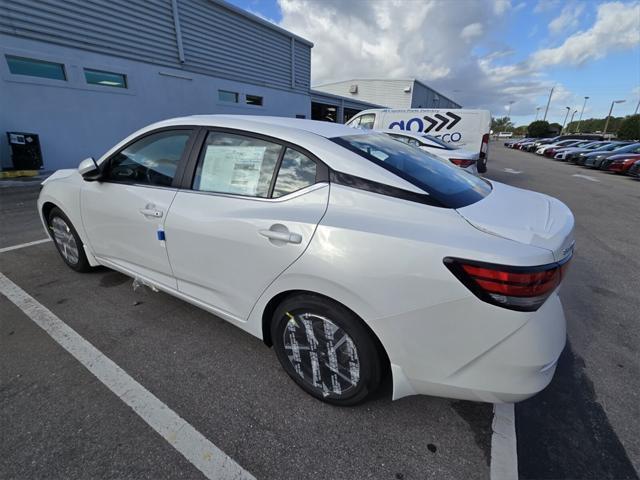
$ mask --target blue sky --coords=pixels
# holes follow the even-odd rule
[[[612,100],[626,99],[614,107],[614,115],[633,114],[640,97],[640,2],[636,0],[607,1],[573,0],[407,0],[403,1],[367,0],[230,0],[233,4],[270,20],[314,42],[312,53],[312,84],[355,78],[417,78],[471,108],[489,108],[495,117],[506,114],[506,105],[512,100],[512,118],[516,124],[525,124],[534,119],[538,106],[542,116],[550,87],[556,86],[547,120],[562,123],[567,108],[581,110],[584,96],[589,96],[584,118],[606,116]]]

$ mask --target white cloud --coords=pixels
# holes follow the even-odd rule
[[[625,4],[618,2],[600,4],[597,13],[597,18],[593,26],[589,29],[570,36],[558,47],[539,50],[532,56],[531,60],[538,68],[562,64],[573,66],[582,64],[590,60],[602,58],[612,51],[631,48],[640,44],[640,2]]]
[[[475,22],[464,27],[461,32],[461,37],[466,40],[471,40],[477,37],[482,36],[484,29],[483,25],[481,23]]]
[[[549,24],[549,32],[554,35],[571,32],[577,28],[579,24],[579,20],[584,10],[585,4],[583,3],[579,3],[569,2],[562,10],[559,16],[553,19]]]
[[[561,0],[538,0],[538,1],[534,10],[535,13],[541,13],[549,11],[557,8],[560,4]]]
[[[530,57],[515,63],[508,61],[512,51],[508,45],[493,43],[491,32],[500,29],[510,20],[511,3],[498,0],[476,0],[465,2],[465,8],[446,8],[447,3],[440,0],[423,0],[411,3],[410,13],[404,0],[378,0],[365,3],[339,0],[278,0],[282,11],[281,26],[315,43],[312,53],[312,85],[354,78],[417,78],[466,106],[491,109],[499,113],[508,101],[513,99],[512,115],[531,114],[552,85],[544,74],[543,67],[561,62],[571,63],[577,59],[597,58],[601,49],[606,51],[637,43],[629,29],[638,4],[609,3],[599,7],[597,21],[589,30],[577,33],[567,39],[560,47],[538,51]],[[590,45],[595,41],[599,49],[587,48],[589,54],[579,54],[583,42]],[[476,47],[482,47],[491,46],[487,55],[478,56]],[[553,97],[559,101],[566,95],[561,87]],[[573,45],[573,38],[582,39],[577,45]],[[625,13],[619,19],[621,7]]]

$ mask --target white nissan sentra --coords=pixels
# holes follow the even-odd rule
[[[213,115],[178,118],[156,123],[129,136],[97,160],[85,159],[77,169],[57,171],[44,182],[37,208],[65,264],[81,273],[101,264],[202,308],[257,336],[274,349],[283,368],[300,387],[317,398],[338,405],[356,404],[375,392],[387,371],[392,375],[393,398],[422,394],[495,402],[522,401],[543,389],[551,380],[565,342],[565,319],[557,290],[573,252],[573,215],[567,207],[555,198],[479,178],[385,134],[321,122],[285,118]]]

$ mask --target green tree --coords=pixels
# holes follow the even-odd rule
[[[626,118],[621,122],[619,127],[617,133],[618,138],[631,140],[640,139],[640,115],[633,115]]]
[[[550,126],[548,122],[541,120],[535,121],[530,124],[527,129],[527,136],[536,138],[541,137],[545,137],[549,135],[549,128]]]
[[[516,127],[513,132],[515,134],[513,135],[521,136],[526,135],[528,126],[524,125],[523,125]]]
[[[504,132],[513,131],[514,125],[511,121],[510,118],[505,116],[500,118],[492,118],[492,122],[491,129],[495,132]]]

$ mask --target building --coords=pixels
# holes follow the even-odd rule
[[[409,108],[462,108],[460,105],[421,82],[415,79],[353,79],[344,81],[313,86],[314,90],[340,96],[359,101],[384,105],[390,108],[404,109]]]
[[[330,120],[327,108],[335,108],[335,121],[373,105],[353,99],[340,99],[333,95],[314,93],[310,90],[310,63],[312,43],[221,0],[81,0],[0,0],[0,161],[3,167],[12,167],[7,132],[24,132],[38,134],[46,171],[73,166],[88,156],[99,157],[115,143],[137,129],[158,120],[183,115],[219,113],[272,115],[311,118],[313,110]],[[312,96],[320,105],[312,108]]]

